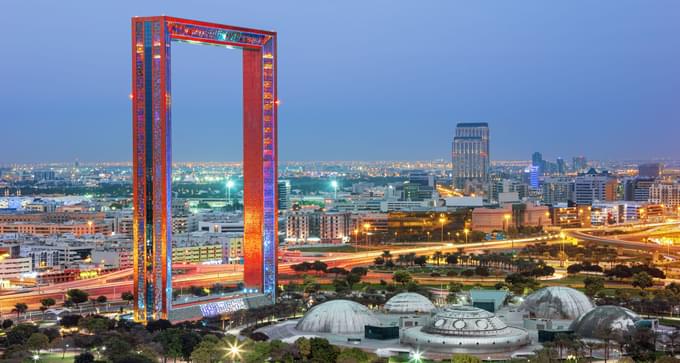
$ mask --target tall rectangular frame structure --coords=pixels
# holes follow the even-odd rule
[[[171,306],[172,289],[171,192],[172,152],[171,143],[171,41],[177,41],[242,49],[243,53],[243,108],[244,240],[244,280],[246,287],[257,289],[275,299],[277,266],[277,147],[276,32],[265,31],[164,16],[132,18],[132,86],[133,138],[133,254],[134,316],[136,320],[167,319]]]

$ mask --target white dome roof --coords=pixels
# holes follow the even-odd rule
[[[347,300],[333,300],[318,305],[309,310],[297,324],[296,329],[304,332],[346,334],[359,333],[363,334],[365,325],[377,326],[381,324],[368,308],[355,302]]]
[[[434,310],[436,308],[430,300],[421,294],[409,292],[405,292],[396,295],[391,298],[385,303],[384,308],[388,313],[428,313]]]
[[[530,343],[528,332],[523,329],[509,326],[492,313],[479,308],[468,306],[450,306],[437,312],[427,325],[413,327],[403,330],[401,335],[403,343],[422,349],[449,353],[483,353],[507,351],[511,351]]]
[[[522,304],[522,308],[530,313],[533,317],[545,319],[564,319],[573,320],[594,308],[594,306],[587,296],[581,292],[572,288],[554,286],[556,287],[547,287],[539,290],[528,296]]]
[[[582,337],[600,339],[602,334],[623,334],[631,332],[635,328],[635,324],[640,318],[636,313],[626,308],[618,306],[605,305],[596,307],[580,317],[571,324],[570,330]]]

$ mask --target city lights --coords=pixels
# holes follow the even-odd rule
[[[676,142],[678,77],[673,77],[678,57],[666,56],[680,31],[680,3],[658,5],[566,2],[558,10],[513,3],[513,11],[464,2],[434,2],[424,7],[395,2],[330,8],[324,3],[310,13],[305,5],[292,3],[282,7],[254,0],[246,17],[221,1],[190,9],[192,14],[216,21],[245,18],[259,29],[163,15],[120,16],[152,7],[127,3],[125,11],[74,0],[74,6],[44,8],[7,4],[9,37],[0,60],[4,74],[0,176],[0,306],[5,349],[0,350],[0,360],[110,362],[177,360],[198,362],[291,361],[338,362],[617,361],[673,361],[680,348],[680,165]],[[183,67],[173,63],[198,46],[238,57],[226,63],[200,50]],[[238,118],[238,136],[233,125],[220,123]],[[451,14],[464,14],[465,21],[451,21]],[[404,26],[419,30],[404,38]],[[175,79],[178,70],[193,83]],[[67,29],[47,36],[43,29]],[[292,107],[281,110],[281,95]],[[605,42],[613,34],[626,41]],[[542,36],[515,42],[529,33]],[[495,35],[478,41],[480,31]]]

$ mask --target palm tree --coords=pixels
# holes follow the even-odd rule
[[[390,251],[388,250],[384,250],[381,256],[383,257],[385,261],[391,261],[392,259],[392,255]]]
[[[440,261],[443,257],[443,255],[441,251],[435,251],[432,257],[432,258],[436,263],[438,267],[440,265]]]
[[[41,304],[40,309],[43,313],[43,318],[44,316],[44,312],[52,306],[56,304],[56,301],[52,298],[45,298],[41,300],[40,299]]]
[[[28,309],[28,308],[27,304],[23,303],[19,302],[21,303],[17,303],[14,305],[14,309],[12,311],[17,313],[17,318],[19,318],[21,314],[24,314]]]

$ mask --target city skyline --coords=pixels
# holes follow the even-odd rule
[[[680,76],[672,70],[680,48],[671,46],[680,27],[671,17],[677,4],[662,2],[650,7],[636,2],[573,3],[547,5],[535,2],[514,6],[440,3],[390,7],[373,4],[368,7],[312,4],[294,9],[265,1],[271,11],[265,14],[240,4],[205,6],[194,9],[177,4],[105,5],[81,20],[76,9],[90,10],[88,3],[76,2],[57,7],[44,3],[45,11],[33,14],[29,5],[13,4],[0,18],[7,26],[22,26],[25,36],[36,39],[51,33],[70,34],[87,24],[92,31],[79,33],[79,42],[47,42],[36,45],[14,38],[7,39],[14,55],[0,60],[1,74],[9,86],[0,91],[5,105],[0,112],[2,124],[12,124],[0,149],[1,163],[69,161],[130,161],[130,115],[127,35],[120,26],[131,16],[154,14],[213,14],[207,20],[231,23],[246,23],[287,33],[287,39],[280,44],[281,78],[281,122],[286,125],[280,136],[281,160],[359,160],[447,160],[456,122],[488,122],[491,130],[491,160],[525,160],[538,149],[549,159],[582,155],[595,160],[672,158],[679,151],[672,138],[680,126],[673,103]],[[173,83],[175,160],[241,160],[239,82],[232,77],[239,72],[214,72],[222,67],[241,67],[236,55],[184,45],[174,51],[178,75]],[[422,55],[435,44],[441,45],[439,57],[427,57]],[[32,28],[16,23],[29,15],[36,21]],[[407,30],[427,26],[432,35]],[[654,22],[634,22],[640,16],[654,18]],[[341,26],[351,18],[353,27],[351,32]],[[378,38],[382,46],[374,48],[372,38]],[[425,126],[419,133],[411,130]]]

